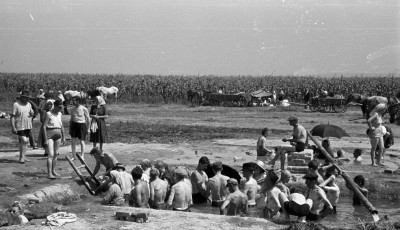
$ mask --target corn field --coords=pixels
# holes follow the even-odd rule
[[[34,97],[40,89],[58,91],[74,90],[81,91],[86,91],[99,86],[116,86],[119,90],[119,97],[118,101],[124,103],[138,102],[151,103],[186,103],[186,93],[188,89],[208,90],[214,92],[222,88],[224,93],[229,94],[244,92],[248,93],[262,88],[269,91],[273,89],[277,91],[283,90],[286,96],[292,101],[302,101],[302,95],[307,87],[311,91],[327,90],[336,94],[347,95],[351,93],[362,93],[368,95],[381,95],[385,96],[394,95],[398,90],[400,83],[400,78],[390,75],[383,77],[362,77],[364,76],[320,78],[318,77],[266,76],[167,76],[145,75],[99,74],[31,74],[9,73],[0,73],[0,89],[2,93],[0,96],[0,101],[10,101],[19,92],[24,89],[29,90]]]

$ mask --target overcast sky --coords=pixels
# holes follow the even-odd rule
[[[348,73],[400,73],[400,0],[156,0],[0,0],[0,72],[110,73],[185,75],[211,74],[218,75],[290,75]]]

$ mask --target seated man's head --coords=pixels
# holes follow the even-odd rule
[[[330,141],[328,139],[324,139],[322,142],[322,146],[324,149],[328,149],[330,146]]]
[[[267,127],[263,129],[261,133],[262,133],[262,135],[266,137],[271,133],[271,129]]]
[[[356,159],[357,158],[362,155],[362,150],[358,148],[354,150],[353,155]]]
[[[142,177],[143,171],[141,167],[140,166],[136,166],[131,172],[132,178],[135,180],[141,179]]]

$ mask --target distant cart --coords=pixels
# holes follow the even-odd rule
[[[311,98],[310,102],[308,103],[309,107],[312,112],[330,112],[343,113],[347,110],[347,106],[346,99],[341,95],[336,95],[333,97],[317,97]]]

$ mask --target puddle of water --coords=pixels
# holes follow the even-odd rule
[[[374,221],[374,218],[368,211],[364,206],[352,206],[352,196],[347,196],[345,197],[341,197],[337,206],[337,214],[328,216],[320,222],[327,226],[332,226],[345,228],[350,229],[356,229],[360,219],[361,220],[366,222],[370,222]],[[396,211],[400,209],[400,202],[398,202],[387,200],[371,200],[370,201],[379,212],[379,217],[386,215],[390,216],[396,213]],[[202,204],[200,205],[196,205],[190,209],[193,212],[206,213],[219,215],[219,208],[213,207],[209,204]],[[249,214],[250,217],[260,217],[262,213],[262,208],[255,207],[249,209],[250,213]],[[285,218],[283,214],[275,221],[278,223]],[[293,216],[292,219],[294,221],[297,219]]]

